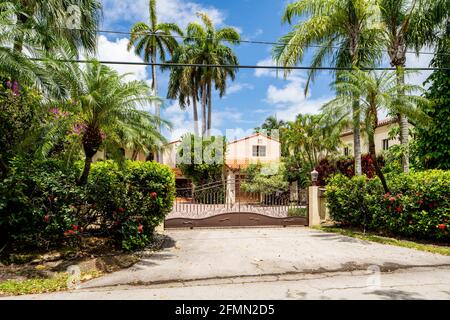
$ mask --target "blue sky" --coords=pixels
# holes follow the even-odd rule
[[[268,115],[275,115],[282,120],[293,120],[298,113],[317,113],[322,105],[334,96],[329,87],[333,77],[328,71],[320,74],[312,86],[308,98],[303,93],[307,71],[297,71],[286,79],[269,70],[240,70],[235,81],[229,84],[227,95],[221,100],[216,94],[213,99],[213,128],[218,133],[227,134],[229,139],[238,138],[252,133],[253,128],[260,125]],[[284,0],[159,0],[157,7],[160,21],[176,22],[183,28],[190,22],[197,20],[195,13],[200,11],[205,12],[212,18],[218,28],[225,26],[232,26],[237,28],[241,34],[242,39],[251,40],[275,41],[290,30],[290,26],[281,24],[281,17],[286,4],[290,1]],[[126,31],[137,21],[148,22],[148,0],[102,0],[104,7],[103,29]],[[141,58],[126,50],[127,38],[121,35],[104,34],[99,36],[99,59],[122,61],[142,61]],[[166,100],[162,116],[173,123],[174,131],[165,133],[169,139],[176,139],[181,135],[192,130],[192,119],[191,110],[181,111],[176,101]],[[271,46],[258,44],[242,44],[234,48],[241,64],[250,65],[271,65]],[[134,74],[129,78],[150,81],[150,69],[137,66],[115,66],[119,72],[129,72]],[[159,95],[165,98],[169,73],[158,74]],[[428,66],[429,56],[409,56],[409,65],[419,66]],[[410,78],[411,82],[420,83],[427,78],[427,74],[419,74]],[[303,65],[307,65],[312,52],[307,52]]]

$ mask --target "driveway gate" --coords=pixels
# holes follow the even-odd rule
[[[177,195],[172,212],[166,217],[165,228],[186,228],[219,227],[258,226],[300,226],[308,224],[308,198],[307,189],[299,189],[296,183],[291,183],[289,188],[268,193],[246,192],[244,187],[245,179],[235,179],[231,181],[220,181],[193,188],[177,188]]]

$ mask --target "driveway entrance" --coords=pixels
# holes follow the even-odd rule
[[[264,193],[250,192],[243,187],[245,179],[233,179],[232,180],[220,181],[195,188],[177,188],[177,197],[172,212],[166,217],[165,228],[231,227],[246,226],[306,226],[308,222],[308,200],[307,189],[298,189],[293,183],[289,189]]]

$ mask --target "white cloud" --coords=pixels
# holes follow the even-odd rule
[[[255,69],[255,76],[258,77],[269,76],[276,77],[276,71],[275,71],[271,69]],[[256,65],[259,66],[276,66],[276,64],[271,57],[258,61]]]
[[[243,90],[252,90],[254,89],[254,85],[247,83],[233,83],[228,87],[227,91],[227,95],[229,95],[237,93]]]
[[[204,6],[195,1],[173,0],[159,0],[157,3],[157,9],[159,20],[163,22],[176,22],[179,26],[184,28],[188,23],[199,20],[195,13],[199,12],[205,12],[213,21],[217,25],[223,24],[225,17],[223,12],[212,6]],[[106,26],[112,26],[116,22],[124,21],[133,23],[139,21],[147,22],[149,14],[148,4],[148,0],[102,0],[104,11],[104,22]]]
[[[330,97],[323,97],[315,99],[311,99],[310,96],[304,96],[304,90],[306,82],[304,78],[297,76],[291,76],[288,81],[287,84],[280,88],[274,85],[270,85],[267,90],[266,102],[273,106],[277,117],[282,120],[293,121],[299,113],[306,114],[315,114],[319,113],[322,106],[332,98]]]
[[[133,50],[129,52],[127,49],[128,39],[124,38],[113,41],[108,40],[105,36],[101,35],[98,39],[98,52],[97,56],[99,60],[108,61],[116,61],[139,62],[143,62],[142,58],[134,54]],[[134,65],[108,65],[113,69],[121,74],[130,73],[126,80],[142,80],[144,81],[148,79],[149,75],[146,70],[146,66]]]

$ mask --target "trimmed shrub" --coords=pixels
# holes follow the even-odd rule
[[[328,183],[326,194],[331,216],[336,222],[357,227],[366,227],[375,230],[387,232],[391,234],[421,239],[428,239],[449,241],[450,215],[450,171],[433,170],[392,176],[388,176],[388,184],[392,193],[385,195],[378,178],[369,180],[364,177],[348,178],[342,175],[336,175]]]
[[[0,184],[0,233],[2,237],[1,242],[10,242],[39,247],[43,246],[47,247],[51,244],[55,244],[63,238],[65,233],[77,234],[78,220],[75,213],[74,206],[82,202],[83,192],[75,184],[78,173],[74,170],[65,170],[61,162],[54,160],[38,161],[40,160],[31,161],[27,159],[14,159],[11,163],[9,175]]]
[[[10,175],[0,183],[0,227],[1,243],[39,247],[46,247],[64,242],[73,242],[83,235],[92,235],[112,237],[120,248],[132,250],[144,247],[151,242],[155,227],[161,223],[172,208],[175,194],[175,176],[169,167],[153,162],[137,162],[127,161],[120,167],[116,162],[106,161],[93,164],[89,183],[82,187],[75,185],[81,169],[77,166],[65,170],[62,163],[54,160],[36,161],[31,162],[23,159],[17,159],[12,162]]]
[[[368,179],[364,176],[349,178],[341,174],[332,177],[329,181],[326,191],[327,202],[332,219],[343,224],[348,226],[365,227],[370,227],[380,214],[382,209],[380,203],[380,196],[384,193],[379,179]]]

